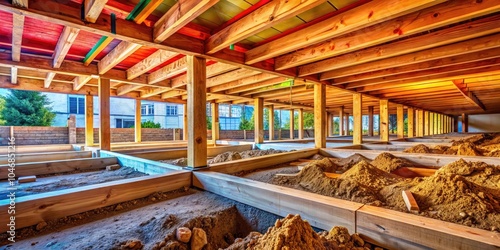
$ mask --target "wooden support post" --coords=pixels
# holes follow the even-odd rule
[[[270,141],[274,140],[274,107],[275,106],[272,105],[268,106],[268,113],[269,111],[268,120],[269,118],[268,125],[269,123],[268,129],[269,133],[268,131],[269,139]]]
[[[408,138],[413,138],[415,136],[414,131],[414,123],[415,119],[414,115],[415,113],[413,108],[409,107],[407,110],[408,129]]]
[[[290,117],[289,121],[290,127],[289,126],[290,136],[289,134],[290,139],[294,139],[294,129],[295,131],[294,124],[294,109],[290,109]]]
[[[369,106],[368,109],[368,136],[373,136],[374,134],[374,117],[373,119],[374,113],[374,108],[373,106]]]
[[[69,118],[68,119],[68,134],[69,144],[75,144],[77,143],[76,126],[76,118],[75,114],[71,114]]]
[[[254,142],[258,144],[263,143],[264,139],[263,120],[263,98],[255,98],[254,103],[254,120],[255,124],[254,126],[255,130],[254,137]]]
[[[328,112],[327,113],[327,136],[329,137],[333,136],[333,117],[332,113]]]
[[[353,116],[354,120],[353,129],[353,144],[356,145],[361,144],[363,143],[362,136],[362,94],[358,93],[354,94],[353,95]]]
[[[388,100],[380,100],[380,140],[384,142],[388,142],[389,140],[389,123]]]
[[[183,107],[183,140],[186,141],[188,137],[188,108],[187,104],[184,104]]]
[[[314,134],[315,140],[315,148],[326,148],[326,130],[325,126],[326,106],[326,86],[322,84],[314,84],[314,124],[315,130]]]
[[[350,136],[350,115],[349,113],[345,113],[345,135]]]
[[[453,132],[458,132],[458,118],[459,117],[455,116],[453,118]]]
[[[187,55],[187,93],[188,97],[187,101],[188,111],[188,158],[188,167],[192,168],[205,167],[207,164],[207,135],[206,112],[206,59],[200,57]]]
[[[418,110],[418,137],[423,137],[424,133],[424,116],[423,118],[424,113],[423,110]]]
[[[404,138],[404,112],[403,105],[401,104],[397,104],[397,137],[400,138]]]
[[[441,114],[437,114],[437,130],[438,134],[442,134],[442,129],[441,131],[442,125],[441,127],[442,118]]]
[[[344,106],[340,107],[339,114],[339,136],[345,135],[344,134],[344,107],[342,107]]]
[[[298,110],[298,139],[304,139],[304,120],[303,109],[301,108],[299,109]]]
[[[434,114],[433,112],[429,112],[429,135],[434,135]]]
[[[211,106],[212,125],[212,140],[214,145],[216,144],[216,140],[219,140],[219,128],[220,124],[219,117],[219,104],[212,101]]]
[[[89,95],[86,95],[85,98],[85,145],[88,146],[93,146],[94,144],[94,132],[93,128],[94,120],[93,100],[93,96]]]
[[[100,149],[105,150],[111,150],[111,146],[110,123],[110,79],[101,77],[99,80],[99,85],[98,89],[99,95],[99,120],[100,124],[99,131],[99,141]]]
[[[430,135],[429,120],[430,119],[429,116],[429,111],[424,111],[424,136],[428,136]]]
[[[141,100],[137,99],[135,101],[136,106],[135,109],[135,124],[134,128],[135,134],[135,142],[138,143],[142,142],[142,130],[141,106]]]
[[[460,132],[464,133],[468,133],[468,114],[463,113],[462,116],[462,131]]]

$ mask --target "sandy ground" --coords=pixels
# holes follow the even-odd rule
[[[103,170],[99,171],[83,172],[72,172],[54,175],[37,176],[36,182],[24,183],[17,184],[16,197],[20,197],[28,195],[72,188],[101,183],[137,177],[145,176],[148,175],[130,168],[122,167],[120,169],[112,171]],[[7,189],[9,185],[8,181],[2,181],[0,184],[0,197],[6,197],[10,193]]]
[[[237,238],[244,238],[252,231],[265,232],[279,217],[249,206],[206,192],[191,189],[160,194],[84,213],[49,222],[47,226],[39,231],[32,227],[19,230],[17,242],[12,245],[7,245],[5,233],[0,235],[1,245],[0,249],[96,249],[128,249],[120,247],[130,240],[138,240],[144,245],[144,249],[159,249],[158,245],[162,242],[173,249],[186,249],[186,244],[175,241],[175,230],[179,227],[183,226],[191,228],[198,227],[206,231],[209,243],[204,249],[208,250],[228,247]]]

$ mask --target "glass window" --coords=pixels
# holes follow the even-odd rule
[[[166,108],[166,115],[169,116],[177,116],[178,114],[177,110],[177,106],[175,105],[167,105]]]
[[[219,117],[230,117],[230,112],[229,105],[221,104],[219,104]]]
[[[154,115],[154,104],[142,104],[141,107],[141,115]]]
[[[69,99],[69,113],[72,114],[84,114],[85,112],[85,101],[84,97],[74,97],[70,96]]]
[[[242,113],[242,107],[237,105],[231,105],[231,117],[241,117]]]
[[[117,118],[116,121],[116,128],[130,128],[134,126],[135,124],[133,123],[135,123],[133,119],[127,119]]]

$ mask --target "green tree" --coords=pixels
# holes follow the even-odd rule
[[[304,129],[313,129],[314,127],[314,114],[312,113],[307,112],[303,112],[304,125]],[[294,129],[298,129],[298,113],[295,113],[294,116]],[[290,121],[287,121],[284,125],[285,130],[290,128]]]
[[[268,130],[269,128],[269,109],[265,108],[267,109],[264,109],[264,122],[264,130]],[[275,110],[274,113],[274,128],[275,130],[280,128],[280,124],[279,111]]]
[[[10,90],[10,94],[5,99],[5,105],[1,113],[2,117],[5,121],[7,125],[14,126],[50,126],[55,116],[55,114],[51,112],[50,102],[47,97],[39,92],[18,90]]]
[[[210,130],[212,129],[212,122],[211,117],[208,117],[207,115],[206,119],[207,125],[207,129]]]
[[[161,128],[161,124],[159,123],[155,123],[152,121],[143,121],[145,122],[141,122],[141,128]]]
[[[252,130],[254,129],[254,125],[255,119],[254,121],[254,116],[253,113],[250,119],[246,119],[246,118],[243,114],[241,117],[239,128],[241,130]]]
[[[3,108],[4,110],[5,105],[5,101],[6,102],[4,98],[0,96],[0,113],[1,115]],[[0,114],[0,126],[2,126],[6,124],[6,121],[2,119]]]

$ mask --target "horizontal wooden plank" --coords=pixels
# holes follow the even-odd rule
[[[68,152],[59,152],[41,153],[37,153],[15,154],[16,163],[38,162],[45,161],[51,161],[71,159],[86,158],[92,158],[92,152],[88,151],[70,151]],[[8,156],[6,155],[0,155],[0,164],[7,164]]]
[[[36,175],[51,174],[69,172],[79,170],[95,170],[104,169],[108,165],[119,163],[118,162],[116,157],[106,157],[104,158],[95,158],[79,159],[75,159],[52,161],[40,162],[20,163],[15,165],[15,172],[16,176],[23,176]],[[6,163],[5,165],[0,165],[0,179],[6,179],[7,177],[9,167]]]
[[[318,149],[308,149],[304,150],[299,150],[291,152],[282,153],[270,155],[255,157],[247,159],[243,159],[222,163],[210,164],[209,166],[211,171],[215,171],[225,173],[236,173],[241,171],[245,171],[268,167],[279,164],[294,161],[303,158],[307,158],[312,156],[317,153],[318,153]]]
[[[52,145],[16,145],[15,148],[15,152],[19,154],[22,153],[44,153],[48,152],[67,151],[72,151],[74,150],[73,145],[69,144],[54,144]],[[8,146],[4,146],[0,147],[0,155],[8,154],[12,149],[11,147],[10,151]]]
[[[498,233],[469,227],[411,214],[396,211],[383,208],[365,205],[356,211],[356,232],[361,234],[367,240],[380,246],[391,249],[462,249],[499,249],[500,245],[500,234]]]
[[[101,149],[100,154],[101,157],[116,157],[120,165],[132,168],[138,171],[148,174],[154,175],[159,174],[163,174],[177,170],[182,170],[183,168],[181,167],[152,160],[137,157],[108,151],[102,150]]]
[[[193,185],[208,191],[281,216],[285,216],[289,214],[299,214],[313,226],[325,230],[329,230],[334,226],[344,226],[351,232],[355,232],[355,211],[364,205],[362,204],[338,199],[284,187],[277,186],[220,173],[208,171],[199,171],[193,173]]]
[[[161,175],[140,177],[68,189],[32,195],[16,198],[16,229],[38,224],[40,222],[52,220],[115,204],[122,202],[144,197],[156,192],[165,192],[191,186],[191,173],[186,171],[177,171]],[[5,199],[0,201],[0,233],[7,232],[10,215],[8,214],[9,200]]]

